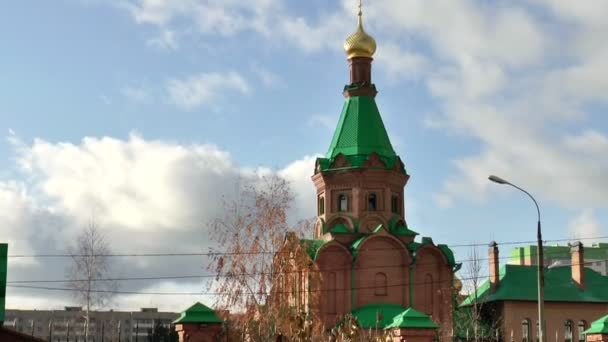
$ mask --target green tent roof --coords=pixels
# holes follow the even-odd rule
[[[223,323],[222,319],[218,317],[215,311],[199,302],[198,302],[192,306],[185,311],[181,313],[180,317],[173,322],[174,324],[193,323]]]
[[[431,320],[429,316],[410,307],[406,310],[394,317],[393,322],[385,328],[424,328],[435,329],[439,327]]]
[[[591,324],[590,328],[583,332],[586,334],[608,334],[608,315],[605,316],[595,321]]]
[[[393,149],[376,104],[374,98],[370,96],[355,96],[346,98],[336,131],[335,132],[329,149],[326,157],[331,159],[335,157],[339,154],[350,155],[368,155],[373,152],[385,157],[395,157],[396,153]]]
[[[556,267],[545,269],[544,274],[545,278],[544,301],[608,303],[608,291],[604,290],[608,287],[608,278],[588,268],[584,268],[586,285],[582,290],[571,278],[571,267]],[[498,287],[493,294],[490,290],[490,285],[487,279],[478,289],[478,300],[484,302],[508,300],[525,301],[537,301],[537,270],[536,266],[507,265],[501,266]],[[474,294],[471,294],[460,306],[472,305],[474,300]]]
[[[360,326],[365,329],[372,328],[384,328],[392,324],[395,317],[407,309],[398,304],[376,303],[362,306],[352,311],[352,315],[356,318]]]

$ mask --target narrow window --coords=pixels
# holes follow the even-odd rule
[[[399,206],[399,197],[395,195],[393,195],[391,201],[391,207],[392,213],[400,213]]]
[[[336,273],[334,272],[330,272],[327,276],[327,283],[326,287],[327,291],[327,297],[328,313],[335,313],[337,312],[336,307]]]
[[[343,212],[348,211],[348,199],[346,195],[344,194],[340,194],[339,197],[339,211]]]
[[[368,196],[368,211],[376,211],[377,209],[377,198],[375,193],[370,193]]]
[[[530,330],[530,320],[528,319],[524,319],[521,324],[522,324],[522,342],[529,342]]]
[[[386,274],[381,272],[377,272],[375,276],[375,282],[374,280],[375,294],[377,296],[385,296],[388,294],[387,287],[388,287]]]
[[[584,342],[585,340],[584,332],[587,328],[587,326],[586,321],[583,320],[578,322],[578,330],[577,328],[578,335],[578,339],[580,342]]]
[[[433,277],[432,275],[427,273],[424,278],[424,286],[425,284],[424,291],[424,305],[423,303],[424,310],[427,314],[431,315],[433,314],[434,304],[433,281]]]
[[[567,320],[564,325],[564,342],[572,342],[573,328],[573,324],[571,320]]]
[[[318,202],[318,211],[319,215],[323,215],[324,213],[324,209],[325,204],[324,201],[324,197],[322,196],[320,196]]]

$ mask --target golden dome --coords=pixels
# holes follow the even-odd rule
[[[366,57],[371,58],[376,50],[376,42],[374,38],[366,33],[363,28],[362,21],[362,17],[361,4],[359,4],[358,21],[357,30],[352,34],[346,38],[344,45],[344,49],[347,55],[347,58],[350,59],[356,57]]]

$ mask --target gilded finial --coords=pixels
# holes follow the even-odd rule
[[[359,0],[358,5],[358,23],[356,31],[347,38],[344,44],[344,49],[347,55],[348,59],[356,57],[366,57],[371,58],[376,50],[376,43],[373,37],[369,35],[364,31],[362,21],[362,0]]]

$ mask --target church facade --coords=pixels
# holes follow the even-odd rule
[[[451,337],[453,324],[454,292],[453,287],[454,273],[458,268],[451,250],[446,245],[435,244],[431,238],[417,238],[418,234],[409,228],[405,216],[405,187],[410,177],[401,158],[394,150],[375,101],[377,91],[372,79],[372,63],[377,43],[363,28],[361,11],[359,11],[357,30],[345,40],[344,47],[350,68],[350,82],[344,88],[344,106],[327,154],[317,159],[312,180],[316,188],[317,200],[317,217],[312,240],[301,241],[320,276],[313,284],[308,284],[301,278],[297,280],[299,292],[291,300],[311,311],[326,328],[334,326],[345,315],[352,314],[364,328],[384,328],[392,324],[399,315],[409,309],[429,316],[438,327],[438,334]]]

